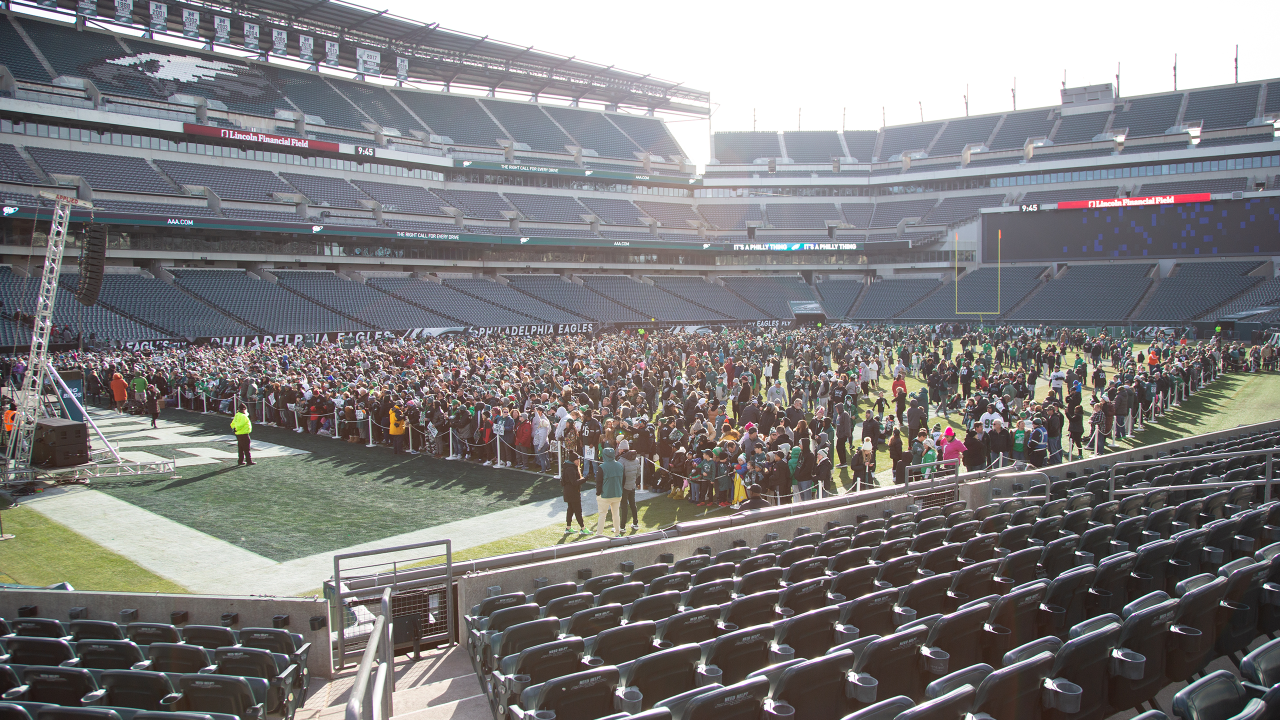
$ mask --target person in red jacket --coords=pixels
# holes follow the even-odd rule
[[[533,451],[533,426],[526,413],[520,413],[515,430],[514,443],[518,456],[516,460],[522,469],[527,469],[534,458]]]

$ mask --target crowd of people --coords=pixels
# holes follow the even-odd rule
[[[1160,335],[1144,340],[1042,328],[976,328],[948,325],[727,329],[715,334],[657,332],[545,337],[484,336],[390,340],[348,348],[331,345],[190,346],[148,351],[69,352],[56,357],[58,367],[83,370],[87,397],[155,419],[165,406],[232,415],[241,409],[252,422],[374,446],[558,475],[570,500],[592,481],[617,532],[636,521],[635,491],[643,486],[710,508],[785,503],[835,492],[841,470],[855,489],[874,486],[884,451],[894,481],[1015,462],[1040,467],[1069,460],[1088,450],[1102,452],[1170,398],[1180,397],[1223,371],[1274,367],[1273,347],[1247,347],[1214,338],[1202,343]],[[0,362],[6,381],[26,371],[18,358]],[[572,500],[566,525],[583,519]]]

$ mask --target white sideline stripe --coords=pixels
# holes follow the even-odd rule
[[[454,552],[524,533],[562,520],[568,505],[562,499],[544,500],[328,552],[319,553],[280,563],[99,491],[88,489],[74,489],[65,491],[51,491],[24,501],[26,506],[194,593],[277,595],[291,595],[317,589],[332,576],[333,555],[451,538]],[[597,511],[595,494],[588,492],[581,497],[584,517]],[[381,556],[382,561],[421,559],[422,550]],[[637,502],[656,496],[652,492],[637,492]]]

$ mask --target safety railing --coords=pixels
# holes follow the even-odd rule
[[[391,587],[382,592],[379,616],[375,620],[373,629],[361,659],[345,711],[345,720],[389,720],[393,714],[392,697],[395,682],[393,661],[394,653],[391,631]]]
[[[1158,459],[1120,462],[1111,466],[1108,471],[1108,500],[1114,500],[1117,494],[1122,495],[1142,494],[1156,490],[1172,490],[1176,491],[1193,490],[1228,489],[1246,484],[1263,485],[1263,502],[1269,501],[1271,496],[1271,487],[1275,481],[1274,472],[1274,456],[1280,453],[1280,448],[1263,449],[1195,455],[1186,457],[1185,461],[1217,460],[1251,456],[1266,455],[1265,478],[1230,482],[1203,483],[1179,485],[1166,485],[1126,488],[1116,488],[1116,471],[1123,468],[1134,467],[1144,467],[1182,461],[1183,459],[1170,456]]]

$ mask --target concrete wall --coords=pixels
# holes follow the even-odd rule
[[[235,629],[247,627],[271,627],[274,615],[285,614],[290,616],[289,632],[301,634],[306,641],[312,644],[308,659],[309,670],[313,676],[331,678],[331,646],[328,626],[317,631],[310,630],[309,619],[314,616],[328,617],[328,604],[321,598],[234,597],[199,595],[66,591],[0,588],[0,617],[17,618],[19,606],[37,605],[37,616],[68,622],[70,608],[81,607],[88,609],[86,619],[120,621],[120,610],[128,608],[137,610],[139,622],[169,623],[171,611],[188,611],[188,624],[220,625],[222,613],[238,612],[239,622]]]

